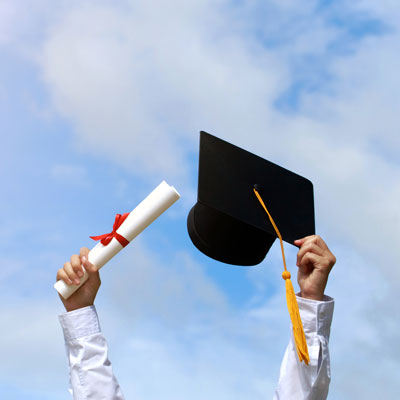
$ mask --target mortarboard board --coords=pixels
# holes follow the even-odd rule
[[[262,158],[207,133],[202,131],[200,135],[200,145],[198,191],[198,200],[189,213],[187,223],[189,236],[196,247],[208,256],[222,262],[239,265],[255,265],[261,263],[278,235],[280,241],[284,266],[283,279],[285,280],[287,304],[293,327],[293,332],[299,360],[309,363],[309,354],[295,294],[286,265],[282,240],[292,243],[298,239],[315,233],[313,190],[313,184],[305,178]],[[264,203],[263,198],[268,203],[268,209]]]
[[[189,235],[194,245],[207,256],[225,263],[239,265],[255,265],[261,262],[277,237],[276,232],[253,193],[254,185],[265,201],[272,216],[278,226],[284,240],[292,244],[295,240],[315,233],[313,190],[313,185],[309,180],[275,164],[205,132],[200,132],[200,147],[197,203],[190,211],[187,223]]]

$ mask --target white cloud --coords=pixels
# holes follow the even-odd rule
[[[150,400],[162,398],[169,399],[202,399],[211,397],[222,399],[260,399],[271,398],[275,382],[268,369],[270,361],[266,355],[257,355],[255,350],[240,346],[240,342],[234,342],[220,337],[206,337],[202,340],[190,340],[190,348],[185,348],[180,342],[166,340],[162,338],[154,342],[150,339],[145,339],[141,341],[132,341],[128,349],[127,359],[123,360],[125,366],[131,366],[130,373],[122,373],[121,380],[134,398]],[[154,386],[154,377],[157,377],[157,384]]]
[[[369,12],[371,16],[373,16],[382,20],[386,23],[398,29],[399,23],[399,18],[400,12],[396,0],[386,0],[383,2],[376,2],[372,0],[358,0],[354,5],[361,10],[365,10],[365,12]]]
[[[223,293],[204,272],[204,268],[191,260],[187,255],[181,254],[172,259],[162,260],[159,256],[150,254],[138,240],[133,247],[119,258],[119,265],[107,267],[108,271],[103,270],[103,291],[98,302],[103,328],[109,340],[114,368],[127,398],[150,399],[176,399],[213,397],[225,399],[260,399],[271,398],[278,377],[280,361],[289,335],[288,318],[282,318],[282,314],[286,315],[285,301],[281,294],[253,307],[240,311],[232,309]],[[155,376],[158,384],[153,385]]]
[[[280,314],[285,313],[284,297],[279,296],[268,300],[268,304],[240,311],[231,309],[224,294],[204,272],[204,268],[193,261],[185,253],[167,261],[156,255],[151,255],[138,239],[132,248],[118,257],[118,265],[107,265],[102,271],[103,284],[97,302],[101,324],[110,345],[110,356],[117,376],[127,397],[147,400],[163,398],[168,399],[197,399],[213,396],[224,399],[263,399],[271,397],[279,371],[279,364],[289,335],[288,318],[282,319]],[[29,306],[24,298],[6,297],[8,305],[0,311],[0,316],[6,327],[2,332],[1,348],[3,359],[7,361],[1,370],[3,379],[23,390],[28,390],[32,393],[52,394],[53,398],[64,398],[67,393],[68,380],[62,335],[56,316],[61,310],[61,302],[58,306],[46,296],[45,300],[31,300]],[[56,294],[52,291],[49,295],[56,300]]]
[[[349,252],[347,248],[342,245],[337,245],[336,249],[339,261],[329,284],[329,292],[337,294],[334,319],[332,327],[331,338],[332,382],[331,389],[332,399],[353,398],[357,396],[368,399],[373,399],[379,395],[388,398],[395,398],[400,375],[395,365],[398,365],[399,352],[397,347],[393,345],[398,334],[397,322],[399,317],[399,313],[394,302],[395,295],[386,278],[377,267],[366,257],[361,257],[355,252]]]
[[[52,177],[58,180],[63,181],[70,181],[75,183],[78,185],[86,185],[88,182],[88,176],[87,171],[85,167],[78,165],[58,164],[53,166],[50,173]]]
[[[121,9],[108,2],[88,2],[65,6],[55,19],[45,18],[46,35],[36,58],[53,101],[52,107],[74,124],[78,144],[84,150],[109,159],[145,177],[161,177],[190,190],[188,157],[197,151],[197,131],[207,130],[311,178],[315,184],[318,230],[330,243],[336,242],[338,261],[332,276],[332,292],[338,300],[335,320],[332,353],[335,367],[332,396],[354,399],[364,388],[354,382],[384,382],[389,396],[396,392],[396,353],[387,352],[387,342],[395,342],[396,328],[393,324],[399,284],[397,239],[400,232],[400,189],[398,111],[400,90],[397,76],[400,65],[397,2],[358,1],[350,6],[342,2],[331,12],[342,15],[383,18],[390,28],[385,34],[361,39],[347,36],[345,23],[333,24],[328,11],[316,11],[317,2],[255,2],[233,9],[225,2],[120,2]],[[258,358],[259,347],[240,348],[243,339],[260,344],[264,320],[283,321],[266,306],[258,290],[251,306],[236,318],[220,291],[185,254],[179,254],[167,267],[139,250],[135,255],[138,265],[133,271],[122,271],[122,284],[116,277],[110,287],[115,307],[124,314],[115,326],[126,326],[126,316],[142,323],[147,315],[147,326],[161,331],[151,335],[147,331],[123,340],[129,350],[124,357],[114,341],[124,367],[132,364],[139,383],[131,387],[124,372],[122,376],[129,390],[140,398],[158,398],[160,387],[167,388],[179,398],[189,398],[193,387],[206,398],[201,383],[208,380],[214,396],[220,398],[258,398],[273,384],[257,368],[265,361]],[[275,100],[299,81],[307,83],[299,92],[292,111],[283,113],[275,108]],[[152,387],[148,378],[166,371],[170,372],[159,387]],[[70,177],[81,172],[58,165],[55,176]],[[243,336],[225,338],[226,326],[235,328]],[[245,374],[244,368],[250,374],[243,379],[251,393],[235,385]],[[375,366],[377,358],[387,374],[360,365]],[[242,333],[239,318],[251,327],[251,332]],[[256,282],[265,277],[262,271],[249,275]],[[177,326],[183,326],[182,338],[173,336]],[[185,342],[192,344],[196,352],[185,353]],[[362,398],[377,398],[369,389]],[[272,368],[276,369],[280,358],[274,355]],[[267,287],[258,281],[257,287],[261,291]],[[139,369],[147,361],[148,370]],[[339,41],[343,48],[334,51]],[[266,346],[265,354],[274,350]]]
[[[211,17],[209,4],[182,6],[181,1],[167,6],[173,10],[167,20],[164,16],[164,2],[158,2],[121,10],[94,6],[72,9],[60,24],[55,26],[49,39],[44,46],[41,61],[45,80],[48,84],[58,110],[73,121],[77,128],[80,142],[136,171],[144,171],[153,175],[169,175],[181,180],[186,179],[184,146],[188,143],[194,144],[199,130],[203,128],[223,131],[220,121],[227,127],[239,131],[235,126],[244,116],[247,122],[252,116],[263,113],[265,103],[272,100],[282,79],[283,66],[260,48],[248,49],[247,44],[237,33],[220,34],[227,28],[228,22],[217,12]]]
[[[60,310],[46,302],[32,300],[28,302],[16,299],[11,303],[9,299],[2,299],[2,302],[7,302],[7,306],[0,309],[0,316],[3,326],[1,337],[1,352],[4,361],[0,367],[2,379],[10,385],[14,385],[33,394],[37,393],[58,395],[62,394],[61,386],[69,384],[66,373],[67,367],[61,329],[58,325],[56,314]],[[65,376],[59,372],[65,372]]]
[[[156,320],[164,321],[167,325],[172,323],[175,327],[192,321],[193,309],[197,310],[198,315],[207,315],[207,319],[217,320],[219,315],[224,314],[227,309],[226,299],[221,292],[203,272],[201,266],[192,261],[186,254],[176,254],[165,260],[161,260],[158,255],[153,255],[142,247],[140,239],[136,239],[134,244],[130,250],[121,255],[120,263],[126,267],[112,275],[107,285],[111,285],[111,298],[108,300],[115,304],[116,308],[123,312],[133,321],[150,315]],[[106,273],[111,274],[111,270]]]
[[[8,44],[10,40],[11,32],[13,28],[16,17],[16,8],[14,4],[8,1],[4,1],[0,3],[0,45]]]

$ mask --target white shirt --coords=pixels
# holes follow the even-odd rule
[[[274,395],[273,400],[323,400],[327,398],[331,376],[330,367],[329,346],[329,338],[334,306],[334,300],[328,296],[324,296],[324,301],[316,301],[302,298],[297,296],[298,303],[309,352],[310,360],[308,365],[299,361],[292,334],[281,365],[279,381]]]
[[[104,337],[101,332],[95,306],[90,306],[60,315],[59,319],[63,329],[70,372],[70,391],[73,396],[74,400],[125,400],[120,388],[113,373],[111,364],[108,358],[108,348]],[[291,338],[282,361],[278,385],[272,400],[323,400],[327,397],[330,380],[330,364],[328,344],[334,305],[334,300],[326,296],[323,301],[315,301],[297,297],[301,317],[307,341],[310,358],[309,365],[300,363],[294,345],[293,335]]]

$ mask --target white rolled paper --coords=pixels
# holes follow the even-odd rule
[[[130,242],[165,211],[181,197],[175,189],[164,181],[154,189],[128,216],[116,231]],[[91,249],[88,256],[89,261],[100,269],[124,247],[113,237],[108,245],[104,246],[100,242]],[[68,299],[88,278],[88,274],[84,269],[84,275],[80,280],[80,285],[68,285],[62,280],[57,281],[53,286],[64,299]]]

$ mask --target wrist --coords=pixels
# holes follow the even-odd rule
[[[65,309],[68,313],[69,312],[75,311],[92,305],[94,304],[89,304],[87,305],[71,306],[65,306]]]
[[[93,302],[87,301],[89,302],[63,302],[65,308],[67,312],[75,311],[84,308],[89,307],[94,305],[94,302]]]
[[[300,293],[300,297],[307,299],[319,301],[322,301],[324,298],[324,293],[312,293],[301,290]]]

